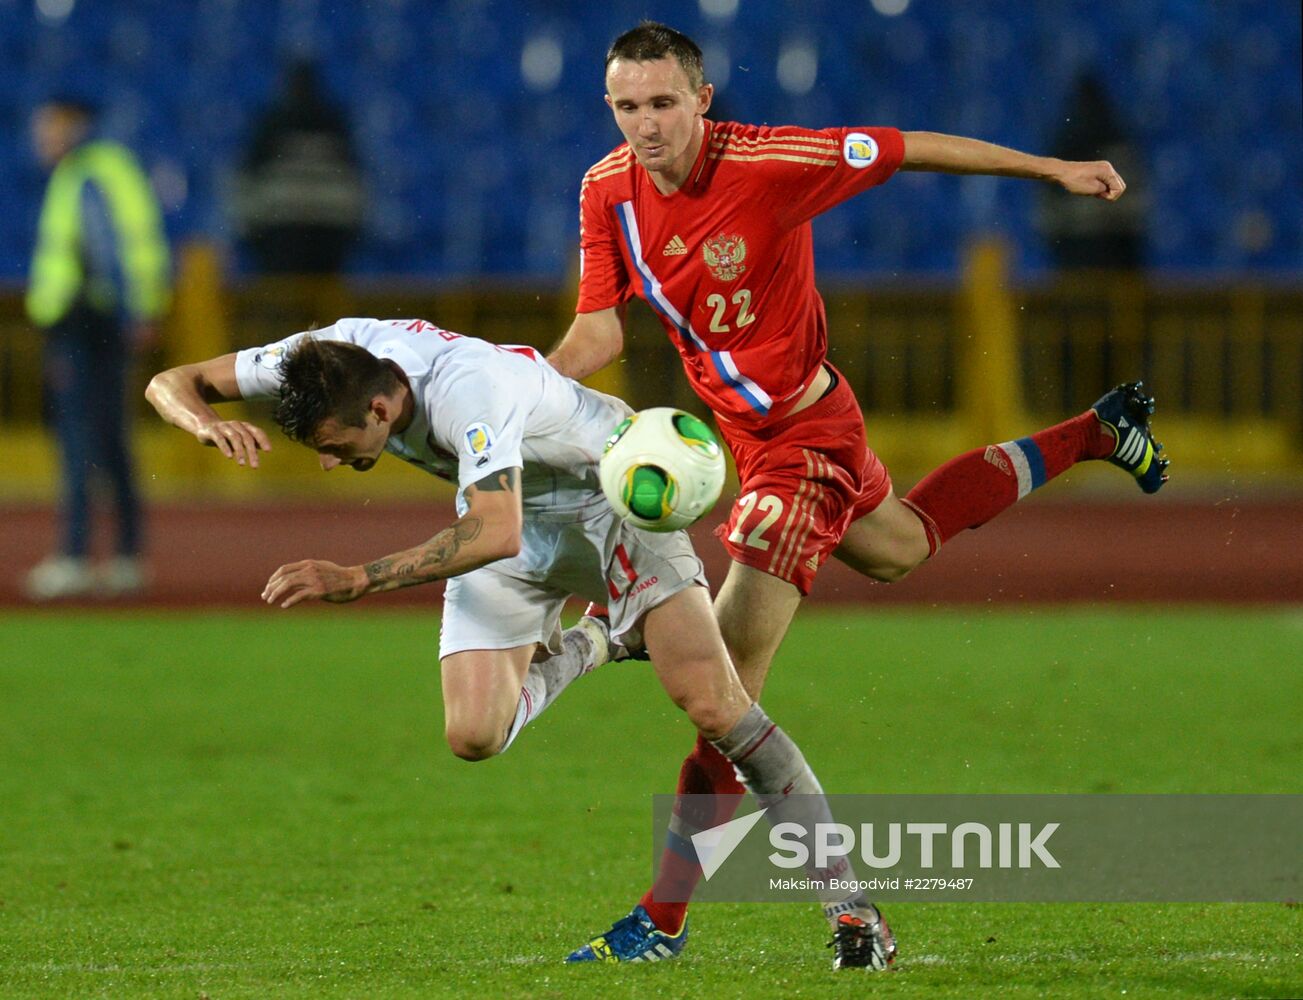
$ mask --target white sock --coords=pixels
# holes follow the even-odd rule
[[[523,685],[516,713],[500,752],[505,752],[522,729],[545,710],[571,682],[595,668],[597,655],[592,636],[585,628],[577,627],[565,631],[562,638],[562,653],[531,663]]]
[[[542,677],[536,673],[532,664],[522,687],[516,713],[499,753],[503,753],[509,748],[523,728],[545,708],[545,687]]]
[[[733,763],[744,784],[768,810],[767,819],[770,823],[796,822],[807,832],[804,840],[811,840],[818,824],[832,824],[833,817],[819,782],[796,744],[769,718],[758,704],[753,704],[730,732],[709,742]],[[870,905],[862,892],[829,889],[821,893],[825,917],[833,924],[842,913],[854,912]],[[834,877],[841,884],[854,884],[858,881],[848,858],[843,858],[827,869],[816,868],[812,861],[806,868],[812,878],[828,886]],[[812,860],[816,856],[811,842],[809,855]]]

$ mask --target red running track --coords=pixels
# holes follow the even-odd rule
[[[872,583],[833,561],[820,574],[811,601],[921,604],[1092,601],[1303,603],[1303,499],[1274,501],[1226,499],[1085,502],[1030,499],[983,528],[955,539],[905,581],[890,586]],[[429,504],[160,506],[152,509],[148,518],[149,560],[154,585],[142,604],[157,606],[218,605],[255,608],[264,580],[282,563],[312,557],[353,564],[415,544],[450,523],[452,507],[442,502]],[[48,507],[2,507],[0,605],[26,604],[20,592],[21,575],[51,548],[55,526]],[[727,569],[727,559],[710,533],[714,520],[693,531],[711,579],[717,586]],[[367,599],[372,607],[413,606],[437,600],[437,588],[419,587]]]

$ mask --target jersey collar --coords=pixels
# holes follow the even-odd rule
[[[702,144],[687,181],[684,186],[685,188],[694,189],[699,185],[707,162],[713,133],[715,125],[712,121],[703,118],[703,135]]]
[[[409,375],[408,388],[413,407],[410,423],[401,432],[390,436],[386,442],[386,450],[406,460],[419,459],[424,448],[433,446],[430,433],[431,429],[421,399],[417,397]]]
[[[648,186],[660,199],[672,199],[699,187],[707,163],[714,123],[703,118],[703,134],[701,146],[686,179],[680,187],[667,194],[660,191],[648,171],[642,168],[642,175]]]

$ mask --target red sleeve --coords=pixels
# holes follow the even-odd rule
[[[806,136],[833,143],[834,155],[799,159],[770,161],[767,165],[779,186],[777,202],[784,222],[793,227],[854,196],[889,179],[900,167],[904,154],[904,139],[898,129],[886,127],[848,127],[817,130],[775,128],[774,132],[792,133],[792,137]]]
[[[596,184],[585,183],[581,189],[580,202],[580,274],[577,313],[589,313],[621,305],[633,296],[628,273],[621,251],[614,213]]]

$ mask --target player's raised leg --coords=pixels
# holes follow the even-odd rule
[[[1114,439],[1113,450],[1105,459],[1134,476],[1143,492],[1150,494],[1157,492],[1168,479],[1167,469],[1171,463],[1163,454],[1163,445],[1154,440],[1148,420],[1155,410],[1155,399],[1146,394],[1144,382],[1138,381],[1119,385],[1099,399],[1091,409],[1102,425],[1110,431]]]
[[[893,493],[888,494],[879,505],[850,524],[834,554],[841,561],[862,574],[881,582],[895,582],[927,559],[932,551],[922,515]]]
[[[1155,401],[1144,393],[1143,382],[1120,384],[1080,415],[1025,437],[976,449],[954,458],[925,477],[902,501],[892,495],[852,524],[836,553],[839,558],[864,574],[883,581],[899,579],[963,530],[980,527],[1030,493],[1081,461],[1106,460],[1132,474],[1144,492],[1155,493],[1166,482],[1168,462],[1148,425]],[[906,511],[913,513],[920,523],[925,547],[918,544],[919,530],[911,527]]]
[[[525,726],[538,717],[570,683],[609,659],[609,635],[601,622],[585,621],[563,633],[560,653],[550,654],[539,644],[532,643],[503,650],[466,650],[448,655],[441,660],[441,678],[445,707],[445,735],[454,754],[467,760],[482,760],[507,750]]]
[[[445,736],[452,753],[468,761],[484,760],[501,752],[530,717],[534,696],[523,686],[537,645],[531,643],[504,650],[467,650],[451,654],[441,659],[441,679],[445,716]]]
[[[469,760],[481,760],[506,750],[525,726],[546,709],[571,682],[610,659],[609,629],[600,621],[585,620],[562,634],[559,623],[567,593],[539,585],[512,570],[513,563],[497,563],[449,580],[445,591],[440,646],[448,741],[455,754]]]
[[[553,703],[556,699],[573,681],[616,658],[616,649],[611,642],[609,622],[600,618],[586,616],[562,635],[560,651],[554,654],[540,645],[527,673],[522,690],[528,691],[538,707],[530,717],[530,721]]]

